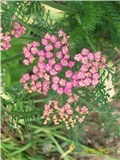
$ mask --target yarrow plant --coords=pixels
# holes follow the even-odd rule
[[[59,102],[56,100],[52,100],[47,104],[45,104],[42,118],[45,119],[44,124],[46,124],[49,120],[53,119],[55,125],[63,121],[68,129],[70,128],[70,123],[72,127],[73,127],[77,120],[81,124],[85,117],[84,115],[88,113],[88,109],[84,105],[81,109],[79,106],[76,106],[76,110],[74,111],[71,106],[71,103],[75,103],[79,98],[77,95],[73,94],[73,89],[81,87],[87,87],[92,85],[95,86],[99,83],[100,77],[99,69],[105,69],[106,63],[106,58],[102,55],[100,51],[94,53],[90,52],[88,48],[83,48],[81,52],[75,55],[73,59],[71,58],[70,53],[68,39],[66,33],[61,30],[58,31],[58,36],[51,34],[47,32],[42,39],[41,42],[32,42],[28,44],[23,48],[23,52],[24,58],[23,63],[27,66],[32,65],[32,72],[24,74],[20,80],[20,83],[23,83],[23,88],[30,93],[36,92],[40,94],[47,95],[50,89],[54,90],[59,96],[66,95],[68,96],[68,100],[64,106],[60,106]],[[79,66],[78,70],[73,72],[73,68],[75,67],[79,61]]]
[[[11,35],[12,35],[16,38],[20,38],[24,33],[25,35],[26,27],[23,26],[17,22],[14,22],[14,23],[13,27],[11,31],[6,33],[2,33],[2,27],[0,30],[0,37],[1,41],[0,46],[0,50],[8,50],[11,46],[10,41],[12,40]]]

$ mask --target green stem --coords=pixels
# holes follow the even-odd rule
[[[40,99],[36,100],[32,100],[33,103],[45,102],[47,100],[45,99]],[[26,103],[30,103],[27,101],[23,102]]]
[[[94,52],[96,52],[96,50],[88,36],[88,33],[86,31],[86,38],[88,41]]]
[[[48,135],[52,140],[58,149],[59,153],[62,155],[64,154],[64,152],[61,147],[56,140],[52,135]],[[65,155],[64,160],[69,160]]]
[[[11,156],[12,156],[21,152],[29,148],[34,144],[31,143],[29,143],[22,148],[8,155]]]
[[[15,60],[19,59],[23,57],[23,54],[19,54],[17,55],[12,57],[1,61],[1,65],[3,65],[11,62]]]
[[[46,1],[43,1],[45,2],[41,2],[41,3],[49,6],[62,11],[70,13],[76,13],[77,11],[78,10],[71,9],[71,8],[57,3],[49,1],[50,2]]]
[[[36,41],[40,41],[40,39],[38,38],[32,38],[23,36],[18,38],[21,39],[31,40],[34,41],[32,40]],[[14,36],[11,35],[11,37],[15,38],[14,37]]]

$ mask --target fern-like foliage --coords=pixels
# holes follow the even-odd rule
[[[3,27],[3,32],[8,31],[8,30],[11,26],[13,21],[17,21],[21,23],[22,25],[26,26],[26,28],[30,30],[31,36],[36,37],[42,37],[45,32],[49,30],[52,30],[54,23],[51,17],[50,16],[50,12],[45,10],[44,5],[43,7],[39,1],[29,1],[24,2],[18,1],[10,1],[4,4],[3,2],[1,6],[2,8],[2,22],[1,26]]]
[[[76,41],[75,42],[79,41],[80,47],[84,47],[85,43],[82,42],[86,39],[86,31],[91,41],[96,45],[96,49],[97,48],[101,47],[99,45],[101,39],[104,39],[104,41],[110,44],[119,48],[120,41],[120,5],[116,2],[100,2],[96,1],[86,2],[85,1],[79,2],[72,2],[68,1],[70,2],[58,2],[62,4],[70,7],[76,9],[76,13],[70,14],[67,16],[66,17],[66,21],[68,21],[69,26],[67,29],[70,34],[72,40]],[[78,46],[78,42],[77,45],[75,46]]]
[[[40,116],[41,118],[42,110],[41,111],[39,107],[38,109],[32,99],[30,99],[30,98],[20,85],[16,85],[16,86],[10,88],[5,91],[5,94],[10,98],[8,99],[2,98],[2,109],[3,117],[8,119],[8,123],[7,123],[10,128],[10,126],[14,127],[18,127],[21,120],[24,121],[25,125],[30,128],[32,126],[33,122],[37,121],[37,120],[41,121]]]

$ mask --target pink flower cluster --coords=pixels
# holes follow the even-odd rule
[[[0,50],[7,50],[11,47],[10,40],[11,42],[11,37],[6,33],[7,34],[3,34],[1,31],[0,33],[0,37],[1,41],[0,46]]]
[[[49,101],[49,103],[44,105],[44,110],[43,114],[42,119],[44,119],[44,124],[46,124],[52,119],[54,123],[54,125],[57,125],[63,122],[64,122],[67,129],[70,129],[70,127],[74,127],[74,124],[78,121],[80,123],[84,122],[85,116],[88,112],[88,110],[86,106],[84,106],[80,108],[80,106],[77,106],[75,110],[75,111],[71,108],[71,104],[77,101],[79,97],[75,94],[73,95],[71,94],[68,99],[65,105],[61,107],[59,107],[59,104],[57,100],[53,100]]]
[[[100,68],[105,69],[106,63],[106,58],[100,54],[102,53],[100,52],[93,53],[86,49],[87,48],[82,49],[81,53],[75,55],[73,60],[70,59],[70,54],[69,54],[67,38],[66,34],[62,31],[60,30],[58,33],[58,37],[55,35],[51,35],[47,32],[43,38],[42,38],[41,42],[44,47],[45,48],[41,50],[37,48],[41,46],[39,42],[33,42],[29,44],[26,45],[23,49],[23,53],[25,58],[22,62],[26,65],[29,65],[34,62],[36,56],[35,55],[36,53],[38,58],[37,63],[33,68],[31,75],[29,75],[29,80],[25,81],[24,74],[20,81],[21,82],[25,83],[24,88],[28,90],[30,93],[35,92],[37,92],[47,94],[50,88],[55,91],[60,95],[64,94],[63,93],[68,95],[72,93],[72,89],[78,87],[86,87],[91,85],[95,86],[98,84],[100,76],[99,71]],[[75,65],[75,61],[76,61],[80,62],[80,66],[79,71],[73,72],[72,69]],[[26,88],[26,83],[29,83],[28,88]],[[40,86],[36,85],[41,82]],[[64,75],[64,77],[61,77],[61,74]],[[45,90],[42,88],[46,88]],[[46,87],[43,86],[45,85]]]
[[[74,78],[72,77],[73,79],[77,80],[80,87],[84,87],[92,85],[95,86],[99,83],[100,74],[99,73],[99,69],[103,69],[104,70],[106,66],[106,59],[102,54],[101,56],[101,52],[97,51],[99,52],[93,53],[88,50],[89,49],[83,48],[85,49],[82,49],[81,53],[78,54],[74,56],[74,60],[75,60],[82,63],[81,67],[80,67],[79,71],[74,74]]]
[[[21,80],[19,81],[22,83],[24,83],[24,89],[27,89],[30,93],[35,92],[42,93],[46,95],[50,88],[51,88],[56,91],[59,95],[64,94],[62,93],[68,94],[72,93],[72,89],[68,86],[71,86],[71,82],[70,82],[63,78],[60,78],[60,76],[57,76],[63,71],[64,67],[66,71],[68,67],[70,69],[74,67],[75,62],[74,60],[70,60],[70,56],[68,52],[68,45],[67,38],[66,34],[62,31],[60,30],[58,33],[58,37],[55,35],[51,35],[47,32],[43,38],[42,38],[41,42],[43,47],[45,48],[41,50],[37,48],[41,47],[40,43],[36,42],[32,42],[32,43],[26,45],[23,49],[23,53],[25,58],[23,61],[23,62],[25,65],[29,65],[34,62],[37,54],[38,61],[37,59],[37,64],[34,66],[31,74],[27,73],[28,76],[29,74],[29,81],[27,78],[27,80],[23,77],[26,77],[26,74],[22,76]],[[41,83],[41,85],[38,85],[38,83]],[[27,84],[27,88],[26,86]]]
[[[13,29],[9,32],[5,33],[5,34],[0,31],[0,39],[2,40],[0,44],[0,50],[8,50],[11,46],[10,42],[11,40],[10,34],[11,35],[12,35],[16,38],[18,38],[22,36],[24,33],[25,35],[26,28],[18,23],[19,22],[14,22]],[[2,28],[1,29],[2,31]]]
[[[23,26],[17,22],[14,22],[13,29],[10,31],[11,35],[12,35],[16,38],[20,38],[24,33],[25,35],[26,29],[27,28]]]

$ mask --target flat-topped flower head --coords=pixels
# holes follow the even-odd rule
[[[44,119],[44,122],[42,123],[47,124],[51,119],[55,125],[57,125],[61,123],[64,123],[67,129],[69,129],[74,126],[77,121],[80,123],[84,122],[85,116],[88,112],[88,110],[86,106],[81,106],[83,107],[77,106],[75,110],[71,107],[71,103],[75,103],[73,101],[70,103],[66,102],[63,106],[59,106],[59,104],[57,100],[52,100],[48,102],[49,103],[44,105],[44,110],[43,114],[42,119]],[[74,94],[73,96],[72,93],[70,98],[74,97]]]
[[[2,33],[2,30],[0,30],[1,43],[0,44],[0,50],[9,50],[7,49],[11,48],[10,40],[11,41],[12,40],[11,36],[12,34],[15,38],[19,38],[20,37],[25,33],[26,29],[25,27],[21,25],[17,22],[14,22],[13,25],[13,27],[11,31],[10,32]]]
[[[61,101],[61,96],[65,96],[64,101],[58,102],[57,100],[52,100],[45,104],[42,119],[44,119],[44,124],[47,124],[51,119],[54,125],[57,125],[63,122],[68,130],[69,128],[74,126],[76,122],[82,123],[85,119],[85,115],[89,112],[86,106],[75,106],[80,97],[72,92],[76,92],[76,88],[83,87],[87,87],[92,85],[95,86],[99,83],[100,79],[100,75],[99,71],[101,68],[105,68],[106,62],[106,58],[99,52],[94,53],[90,52],[87,48],[83,48],[81,52],[77,54],[73,57],[70,53],[67,35],[63,31],[59,31],[58,36],[54,35],[51,35],[47,32],[43,38],[42,37],[41,43],[37,44],[36,42],[27,44],[23,49],[23,54],[25,58],[23,62],[27,65],[30,65],[32,62],[32,70],[21,78],[20,83],[23,83],[23,87],[30,93],[36,92],[40,94],[47,95],[51,88],[57,96],[56,97]],[[41,46],[42,50],[38,47]],[[4,39],[7,40],[6,36]],[[16,33],[20,34],[18,31]],[[64,102],[66,103],[63,105]]]

